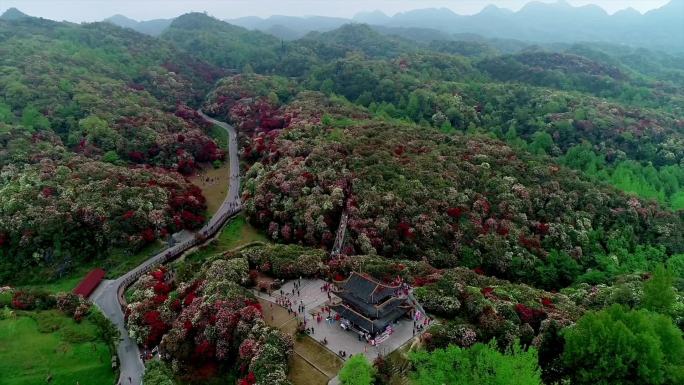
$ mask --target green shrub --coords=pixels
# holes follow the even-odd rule
[[[0,307],[11,306],[12,295],[12,291],[6,291],[4,292],[0,292]]]
[[[478,343],[467,349],[461,348],[455,345],[451,345],[445,349],[438,349],[432,352],[420,351],[409,354],[415,370],[411,377],[413,385],[440,385],[445,384],[474,385],[486,384],[491,385],[541,385],[540,370],[537,365],[537,351],[533,348],[524,351],[517,342],[513,344],[512,349],[503,354],[496,348],[496,341],[486,344]]]
[[[38,327],[38,331],[42,333],[52,333],[57,331],[63,328],[67,320],[62,314],[56,311],[37,311],[28,313],[29,317],[30,317],[36,321]]]
[[[585,314],[574,327],[568,328],[564,335],[566,343],[563,358],[572,378],[573,384],[581,385],[626,384],[667,384],[684,383],[684,342],[681,331],[674,326],[670,318],[644,310],[627,310],[617,304],[605,310]]]
[[[153,360],[148,362],[145,368],[145,372],[143,378],[143,383],[146,385],[174,385],[173,375],[170,369],[161,361],[157,360]]]
[[[345,363],[339,373],[339,379],[343,385],[368,385],[372,384],[375,376],[375,369],[363,354],[358,354],[350,357]]]

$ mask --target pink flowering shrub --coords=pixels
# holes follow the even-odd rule
[[[137,342],[150,348],[159,345],[160,349],[171,362],[178,376],[182,378],[210,378],[217,375],[223,365],[242,365],[253,373],[255,383],[273,380],[273,368],[286,379],[287,359],[292,349],[292,342],[280,332],[263,324],[260,302],[245,296],[245,291],[239,286],[248,276],[248,259],[236,257],[228,259],[216,259],[206,262],[193,279],[185,282],[168,281],[170,274],[162,267],[143,276],[133,285],[132,302],[128,306],[127,326],[130,334]],[[264,369],[262,360],[269,360],[268,370]],[[248,373],[242,380],[252,380]]]

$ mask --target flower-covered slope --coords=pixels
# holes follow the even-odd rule
[[[611,253],[625,259],[614,264],[627,263],[628,257],[651,244],[665,246],[654,248],[649,258],[655,263],[669,253],[680,251],[683,244],[681,219],[655,204],[628,197],[607,186],[590,182],[569,169],[549,162],[548,158],[513,149],[500,141],[484,136],[446,135],[428,127],[396,121],[371,119],[363,109],[311,92],[296,93],[277,80],[252,75],[223,81],[207,104],[208,111],[225,116],[240,127],[248,127],[242,155],[258,161],[247,171],[244,195],[247,213],[252,222],[267,230],[270,237],[279,241],[331,247],[341,212],[346,209],[350,213],[346,253],[362,253],[414,259],[426,258],[437,267],[464,265],[472,268],[479,267],[489,274],[534,283],[544,283],[545,268],[570,271],[566,279],[553,279],[549,287],[567,285],[589,268],[610,270],[604,257]],[[270,92],[283,94],[278,98],[263,92],[264,84],[275,85]]]
[[[239,385],[267,384],[272,385],[287,385],[288,357],[292,353],[293,343],[291,337],[273,328],[266,326],[262,317],[260,304],[239,285],[246,282],[248,275],[248,261],[243,258],[215,258],[205,263],[197,274],[190,280],[181,282],[165,269],[161,268],[146,275],[136,282],[126,314],[129,333],[140,344],[149,348],[159,345],[162,358],[170,363],[177,377],[195,381],[211,377],[224,370],[237,371],[241,378]]]

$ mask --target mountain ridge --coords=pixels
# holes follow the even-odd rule
[[[369,24],[385,34],[406,34],[406,29],[436,30],[434,40],[452,40],[448,35],[461,34],[475,34],[487,38],[499,38],[519,40],[534,43],[557,43],[600,42],[680,52],[684,52],[684,1],[673,0],[661,7],[642,14],[630,7],[610,14],[598,5],[574,6],[565,1],[560,0],[554,3],[531,1],[516,11],[490,4],[474,15],[460,15],[447,8],[423,8],[398,13],[390,16],[378,10],[358,13],[350,18],[323,16],[297,16],[275,15],[268,17],[249,16],[222,20],[230,24],[252,30],[257,30],[287,41],[301,38],[313,31],[322,32],[331,31],[351,22]],[[122,15],[114,15],[104,21],[154,36],[160,36],[169,26],[174,19],[159,19],[144,21],[137,21]],[[419,40],[427,39],[423,33]]]

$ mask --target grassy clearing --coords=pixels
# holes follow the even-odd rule
[[[289,372],[288,377],[294,385],[326,385],[329,381],[329,377],[319,371],[300,356],[295,354],[291,359],[289,365]]]
[[[236,217],[226,225],[217,239],[217,247],[222,251],[227,251],[240,246],[257,241],[266,242],[268,241],[267,237],[248,223],[243,214]]]
[[[307,336],[302,338],[295,338],[294,354],[291,359],[289,365],[289,373],[288,378],[292,381],[294,385],[326,385],[330,379],[336,375],[341,368],[343,363],[341,359],[311,338]],[[264,319],[268,325],[277,327],[284,332],[293,335],[296,330],[296,322],[293,316],[288,314],[284,308],[274,305],[267,301],[259,299],[263,312]]]
[[[238,247],[254,242],[268,242],[267,237],[249,224],[243,215],[238,215],[226,224],[217,238],[212,242],[189,255],[184,259],[187,261],[198,262],[215,255],[220,254]]]
[[[206,199],[207,207],[207,216],[210,217],[217,211],[225,199],[228,190],[230,173],[230,167],[228,162],[223,162],[220,167],[214,168],[211,166],[206,166],[200,171],[189,178],[190,181],[201,189],[203,194]]]
[[[77,381],[81,385],[104,385],[113,384],[115,375],[111,368],[111,357],[107,345],[99,339],[97,327],[87,320],[77,323],[57,311],[44,311],[40,312],[17,312],[16,318],[0,320],[0,385],[34,385],[45,384],[48,376],[52,376],[51,385],[75,385]]]
[[[98,267],[102,268],[107,272],[106,279],[110,279],[117,278],[141,263],[164,248],[165,244],[161,240],[143,247],[145,248],[134,254],[130,254],[123,250],[116,249],[112,251],[106,260],[101,260],[93,261],[80,265],[66,275],[58,279],[54,280],[45,279],[41,280],[35,279],[29,284],[20,286],[21,289],[34,290],[42,290],[54,293],[61,292],[69,292],[77,285],[90,270]]]
[[[228,142],[229,136],[228,132],[224,129],[217,125],[212,125],[208,132],[209,136],[216,141],[217,145],[222,149],[226,149],[228,146]]]
[[[295,347],[295,351],[299,354],[315,364],[317,368],[330,378],[334,377],[338,373],[342,366],[342,362],[340,358],[309,336],[304,338],[300,338]]]
[[[228,161],[228,155],[225,161],[218,163],[221,167],[216,167],[212,165],[205,165],[203,169],[198,173],[191,176],[190,181],[201,189],[207,201],[207,214],[210,218],[216,212],[223,202],[226,196],[229,184],[230,170],[230,165]],[[220,149],[228,149],[229,134],[222,128],[214,124],[208,131],[209,136],[215,140]]]

